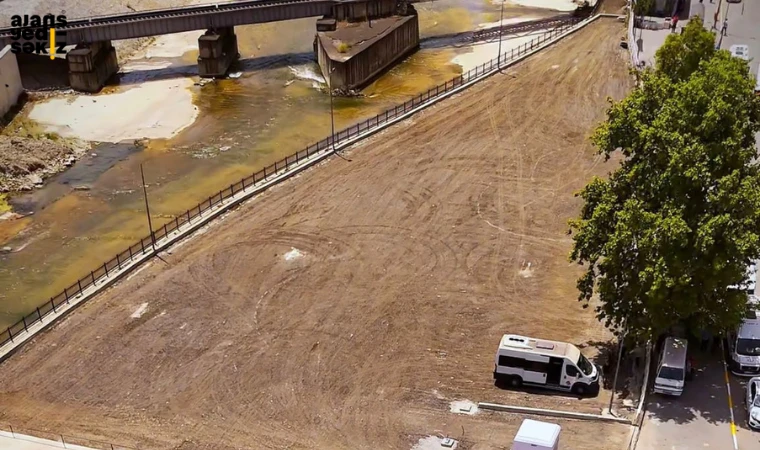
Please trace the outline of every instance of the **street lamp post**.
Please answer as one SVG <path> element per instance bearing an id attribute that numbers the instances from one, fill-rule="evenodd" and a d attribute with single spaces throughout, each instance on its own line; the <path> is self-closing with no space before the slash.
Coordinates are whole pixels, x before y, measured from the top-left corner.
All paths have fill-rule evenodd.
<path id="1" fill-rule="evenodd" d="M 332 67 L 328 73 L 328 88 L 330 100 L 330 105 L 331 127 L 331 139 L 332 147 L 334 152 L 336 151 L 335 146 L 335 132 L 334 115 L 333 98 L 333 94 L 331 84 L 332 73 L 333 73 L 336 67 Z"/>
<path id="2" fill-rule="evenodd" d="M 502 45 L 502 34 L 503 20 L 504 4 L 505 0 L 502 0 L 501 5 L 500 17 L 499 26 L 499 41 L 498 50 L 497 65 L 500 70 L 501 68 Z"/>
<path id="3" fill-rule="evenodd" d="M 146 209 L 146 214 L 149 227 L 152 248 L 155 253 L 156 249 L 155 246 L 156 245 L 155 240 L 155 236 L 153 232 L 148 200 L 147 191 L 144 174 L 143 167 L 140 163 L 140 168 L 142 184 Z"/>

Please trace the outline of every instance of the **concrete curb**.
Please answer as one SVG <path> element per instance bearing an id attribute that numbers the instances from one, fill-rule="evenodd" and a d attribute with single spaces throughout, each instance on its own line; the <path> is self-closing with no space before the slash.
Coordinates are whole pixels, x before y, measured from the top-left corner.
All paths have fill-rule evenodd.
<path id="1" fill-rule="evenodd" d="M 631 425 L 631 421 L 628 419 L 611 416 L 583 413 L 535 408 L 480 402 L 477 408 L 496 411 L 505 412 L 538 415 L 557 417 L 570 419 L 598 421 Z"/>
<path id="2" fill-rule="evenodd" d="M 0 347 L 0 362 L 11 355 L 25 343 L 36 335 L 83 303 L 108 287 L 154 256 L 177 242 L 189 237 L 196 231 L 234 206 L 243 202 L 271 187 L 316 164 L 334 153 L 332 149 L 325 149 L 306 158 L 278 174 L 274 174 L 258 184 L 247 187 L 219 204 L 212 206 L 210 210 L 188 222 L 183 224 L 179 228 L 156 242 L 156 250 L 135 257 L 110 272 L 109 276 L 101 278 L 78 295 L 69 299 L 67 303 L 59 306 L 39 321 L 27 327 L 25 331 L 14 336 L 14 340 Z M 503 70 L 524 60 L 583 28 L 601 17 L 608 16 L 594 15 L 555 37 L 546 41 L 532 50 L 506 63 L 500 68 L 496 68 L 444 94 L 438 96 L 399 116 L 361 134 L 335 144 L 335 150 L 341 150 L 347 148 L 445 99 L 449 98 Z"/>
<path id="3" fill-rule="evenodd" d="M 641 392 L 639 402 L 634 419 L 632 423 L 631 432 L 628 445 L 626 450 L 635 450 L 638 440 L 643 422 L 643 410 L 648 389 L 652 352 L 652 348 L 651 341 L 647 341 L 647 351 L 645 361 L 645 366 L 644 375 L 641 388 Z"/>

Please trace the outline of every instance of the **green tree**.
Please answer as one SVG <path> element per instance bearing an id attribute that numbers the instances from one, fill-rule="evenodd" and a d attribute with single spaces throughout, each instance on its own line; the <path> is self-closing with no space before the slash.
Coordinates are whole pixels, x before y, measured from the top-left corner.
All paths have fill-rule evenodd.
<path id="1" fill-rule="evenodd" d="M 656 66 L 641 73 L 638 85 L 625 99 L 611 104 L 606 120 L 595 132 L 591 140 L 607 159 L 618 150 L 623 156 L 622 164 L 606 179 L 595 178 L 578 194 L 585 202 L 580 217 L 570 222 L 575 232 L 571 259 L 586 266 L 586 273 L 577 281 L 581 299 L 586 307 L 598 293 L 597 317 L 613 330 L 625 325 L 630 334 L 649 338 L 682 321 L 697 329 L 703 328 L 719 331 L 738 324 L 745 310 L 747 296 L 728 288 L 745 280 L 747 264 L 760 256 L 760 173 L 753 161 L 756 156 L 755 135 L 760 129 L 760 108 L 746 62 L 714 49 L 713 37 L 696 19 L 681 35 L 671 34 L 656 55 Z"/>

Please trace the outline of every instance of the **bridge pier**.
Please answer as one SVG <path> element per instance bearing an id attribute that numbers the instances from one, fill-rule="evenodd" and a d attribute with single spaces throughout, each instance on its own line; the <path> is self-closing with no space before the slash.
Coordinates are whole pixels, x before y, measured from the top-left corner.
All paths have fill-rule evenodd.
<path id="1" fill-rule="evenodd" d="M 66 58 L 68 62 L 69 74 L 69 83 L 74 90 L 88 92 L 98 92 L 105 84 L 107 80 L 117 72 L 119 68 L 117 59 L 116 52 L 110 41 L 102 41 L 89 44 L 81 44 L 67 54 Z"/>
<path id="2" fill-rule="evenodd" d="M 206 78 L 224 76 L 233 62 L 239 58 L 237 38 L 234 32 L 234 27 L 221 27 L 223 28 L 210 29 L 198 39 L 199 48 L 198 67 L 199 76 Z"/>

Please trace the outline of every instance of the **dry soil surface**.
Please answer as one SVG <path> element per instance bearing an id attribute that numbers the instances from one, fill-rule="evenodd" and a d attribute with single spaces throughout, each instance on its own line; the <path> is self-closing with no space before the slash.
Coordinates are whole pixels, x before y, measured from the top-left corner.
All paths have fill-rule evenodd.
<path id="1" fill-rule="evenodd" d="M 492 383 L 493 356 L 500 337 L 505 331 L 584 344 L 610 339 L 591 313 L 576 302 L 575 280 L 580 270 L 566 260 L 571 244 L 566 220 L 579 212 L 579 202 L 572 195 L 595 175 L 603 175 L 613 168 L 594 153 L 586 136 L 603 117 L 607 96 L 622 97 L 630 86 L 625 54 L 618 47 L 619 22 L 604 19 L 563 41 L 559 45 L 426 111 L 347 152 L 348 161 L 336 157 L 251 201 L 196 237 L 87 304 L 0 365 L 0 422 L 158 449 L 308 448 L 313 449 L 407 449 L 424 436 L 444 433 L 461 439 L 465 449 L 505 448 L 522 417 L 484 412 L 471 416 L 450 413 L 449 402 L 466 399 L 598 412 L 608 395 L 587 399 L 501 390 Z M 595 450 L 623 448 L 628 427 L 564 421 L 564 449 Z"/>

